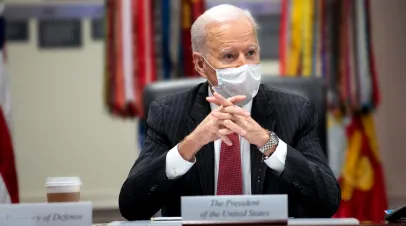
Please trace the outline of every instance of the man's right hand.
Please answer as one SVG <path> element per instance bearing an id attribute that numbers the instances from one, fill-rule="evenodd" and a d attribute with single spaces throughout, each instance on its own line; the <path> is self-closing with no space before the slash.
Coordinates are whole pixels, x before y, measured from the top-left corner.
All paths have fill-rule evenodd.
<path id="1" fill-rule="evenodd" d="M 224 127 L 223 122 L 224 121 L 214 117 L 211 112 L 196 128 L 196 129 L 181 142 L 178 147 L 179 154 L 187 161 L 194 162 L 194 157 L 201 147 L 205 145 L 210 142 L 220 139 L 228 145 L 232 145 L 232 143 L 228 137 L 217 132 Z M 250 113 L 245 111 L 241 108 L 232 104 L 235 104 L 245 99 L 245 96 L 236 96 L 228 99 L 231 103 L 233 103 L 227 106 L 221 106 L 215 110 L 220 112 L 226 108 L 229 111 L 236 115 L 249 116 Z M 246 131 L 241 128 L 232 122 L 232 125 L 228 124 L 227 127 L 232 127 L 233 131 L 237 132 L 241 136 L 245 136 Z"/>

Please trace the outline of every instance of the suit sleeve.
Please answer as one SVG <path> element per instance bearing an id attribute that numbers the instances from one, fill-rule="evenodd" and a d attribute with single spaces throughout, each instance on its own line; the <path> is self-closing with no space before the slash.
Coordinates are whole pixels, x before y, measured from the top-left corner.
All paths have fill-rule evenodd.
<path id="1" fill-rule="evenodd" d="M 328 164 L 319 142 L 319 139 L 317 134 L 318 120 L 317 114 L 312 104 L 305 102 L 300 113 L 300 124 L 294 141 L 293 146 L 287 145 L 287 154 L 285 164 L 285 168 L 282 174 L 282 178 L 288 184 L 289 190 L 289 198 L 300 203 L 307 214 L 313 217 L 331 217 L 337 211 L 341 198 L 341 192 L 336 179 Z"/>
<path id="2" fill-rule="evenodd" d="M 149 115 L 147 120 L 148 128 L 147 135 L 145 139 L 143 150 L 131 169 L 129 174 L 122 187 L 119 196 L 119 206 L 122 216 L 128 220 L 144 220 L 149 219 L 158 211 L 163 207 L 170 197 L 175 197 L 179 196 L 177 187 L 179 183 L 178 179 L 169 180 L 166 174 L 166 156 L 168 152 L 172 147 L 169 147 L 169 142 L 163 131 L 165 124 L 162 107 L 157 102 L 153 102 L 150 106 Z"/>

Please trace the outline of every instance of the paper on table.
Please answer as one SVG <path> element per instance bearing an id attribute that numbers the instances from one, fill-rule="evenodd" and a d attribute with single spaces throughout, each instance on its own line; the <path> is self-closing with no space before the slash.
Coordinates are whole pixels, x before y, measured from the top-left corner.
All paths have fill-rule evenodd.
<path id="1" fill-rule="evenodd" d="M 151 221 L 181 221 L 182 219 L 182 217 L 155 217 L 151 218 Z"/>
<path id="2" fill-rule="evenodd" d="M 142 221 L 133 221 L 129 222 L 125 221 L 117 221 L 109 223 L 107 226 L 158 226 L 156 225 L 165 226 L 181 226 L 182 224 L 182 222 L 180 220 L 176 221 L 153 221 L 146 220 Z"/>
<path id="3" fill-rule="evenodd" d="M 303 218 L 296 218 L 292 219 L 288 219 L 288 225 L 359 225 L 360 223 L 357 219 L 353 218 L 312 218 L 314 219 L 308 218 L 309 219 Z"/>

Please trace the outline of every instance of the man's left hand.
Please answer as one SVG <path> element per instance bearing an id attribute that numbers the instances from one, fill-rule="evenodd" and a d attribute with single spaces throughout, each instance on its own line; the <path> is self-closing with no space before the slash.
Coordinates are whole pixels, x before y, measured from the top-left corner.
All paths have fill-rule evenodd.
<path id="1" fill-rule="evenodd" d="M 223 135 L 227 135 L 235 132 L 232 127 L 228 127 L 227 125 L 233 122 L 240 127 L 246 131 L 246 133 L 243 137 L 250 143 L 260 147 L 264 145 L 269 139 L 269 135 L 267 130 L 263 129 L 258 123 L 249 116 L 238 116 L 234 114 L 235 110 L 234 108 L 238 108 L 240 107 L 230 104 L 228 100 L 223 97 L 219 94 L 215 92 L 214 97 L 210 97 L 206 98 L 210 103 L 214 103 L 219 106 L 229 106 L 222 109 L 221 111 L 213 112 L 212 113 L 213 116 L 219 119 L 224 120 L 224 124 L 225 128 L 220 128 L 219 133 Z"/>

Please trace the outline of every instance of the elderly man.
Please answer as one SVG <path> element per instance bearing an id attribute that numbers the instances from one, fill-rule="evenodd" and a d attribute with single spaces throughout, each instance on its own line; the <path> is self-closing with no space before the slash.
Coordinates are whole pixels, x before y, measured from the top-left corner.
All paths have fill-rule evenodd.
<path id="1" fill-rule="evenodd" d="M 268 89 L 261 85 L 260 48 L 258 43 L 256 22 L 249 12 L 230 5 L 219 5 L 208 10 L 195 21 L 191 29 L 193 56 L 196 71 L 208 81 L 189 90 L 169 96 L 151 104 L 147 122 L 149 127 L 143 150 L 133 166 L 120 192 L 119 203 L 121 214 L 128 220 L 148 219 L 161 209 L 164 216 L 180 216 L 180 196 L 263 194 L 288 194 L 289 217 L 331 217 L 337 210 L 341 197 L 339 187 L 322 151 L 316 132 L 318 121 L 314 108 L 308 99 L 279 89 Z"/>

